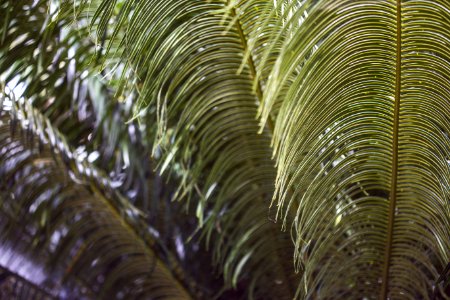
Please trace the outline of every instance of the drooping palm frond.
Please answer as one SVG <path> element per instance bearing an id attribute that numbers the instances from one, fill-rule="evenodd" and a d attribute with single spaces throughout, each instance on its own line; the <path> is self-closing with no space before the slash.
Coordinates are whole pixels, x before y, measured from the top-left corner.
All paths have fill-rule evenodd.
<path id="1" fill-rule="evenodd" d="M 115 30 L 124 30 L 121 46 L 108 54 L 115 57 L 121 56 L 126 64 L 137 72 L 136 77 L 123 77 L 124 81 L 138 80 L 140 106 L 150 111 L 156 108 L 159 131 L 155 146 L 156 154 L 162 153 L 160 170 L 178 170 L 184 175 L 180 195 L 200 199 L 195 203 L 200 224 L 205 223 L 201 231 L 213 248 L 215 260 L 223 271 L 226 281 L 231 285 L 245 284 L 254 297 L 292 298 L 296 287 L 291 285 L 294 275 L 290 260 L 291 244 L 288 235 L 280 232 L 278 227 L 269 220 L 267 208 L 272 195 L 275 172 L 271 158 L 270 133 L 257 134 L 258 124 L 255 119 L 258 99 L 252 89 L 252 77 L 256 73 L 253 66 L 246 64 L 238 75 L 246 49 L 244 30 L 236 19 L 236 12 L 224 1 L 171 1 L 163 3 L 159 1 L 123 1 L 120 13 L 116 16 L 106 14 L 114 11 L 116 1 L 103 1 L 98 5 L 98 37 L 103 35 L 102 29 L 108 31 L 110 18 L 114 18 Z M 155 121 L 150 115 L 140 116 L 150 127 Z M 246 273 L 251 274 L 250 278 L 240 276 Z"/>
<path id="2" fill-rule="evenodd" d="M 44 269 L 44 274 L 49 280 L 55 293 L 62 297 L 62 292 L 69 292 L 68 298 L 91 297 L 109 298 L 150 297 L 188 299 L 189 295 L 172 274 L 155 250 L 158 246 L 144 226 L 140 223 L 138 215 L 139 211 L 135 208 L 110 186 L 108 179 L 98 170 L 74 155 L 56 129 L 52 128 L 48 120 L 31 108 L 23 108 L 11 118 L 7 112 L 2 111 L 0 135 L 1 151 L 0 161 L 1 190 L 1 213 L 2 229 L 0 233 L 3 246 L 13 250 L 15 255 L 20 255 L 19 260 L 28 260 Z M 65 287 L 68 291 L 54 286 L 55 284 Z M 20 122 L 22 127 L 13 122 Z"/>
<path id="3" fill-rule="evenodd" d="M 278 27 L 282 29 L 268 41 L 268 57 L 272 47 L 280 51 L 276 61 L 269 64 L 272 70 L 266 85 L 261 111 L 263 122 L 276 115 L 273 139 L 278 171 L 275 199 L 281 218 L 288 212 L 297 213 L 292 226 L 296 242 L 295 263 L 303 273 L 302 284 L 304 297 L 355 299 L 361 297 L 387 299 L 427 299 L 431 297 L 433 284 L 450 258 L 450 138 L 450 51 L 450 3 L 446 1 L 399 1 L 305 1 L 286 19 L 281 18 Z M 298 1 L 279 1 L 287 7 L 297 5 Z M 284 40 L 282 47 L 274 44 Z"/>
<path id="4" fill-rule="evenodd" d="M 270 134 L 267 130 L 258 136 L 258 123 L 256 119 L 259 89 L 255 96 L 252 86 L 256 71 L 250 61 L 242 65 L 246 49 L 246 31 L 251 25 L 242 26 L 237 13 L 232 4 L 225 1 L 122 1 L 120 13 L 116 16 L 112 13 L 117 1 L 100 1 L 93 23 L 98 29 L 97 37 L 104 35 L 104 31 L 125 31 L 120 42 L 110 41 L 123 47 L 116 47 L 109 55 L 122 57 L 125 64 L 136 72 L 125 73 L 123 80 L 128 81 L 138 80 L 139 102 L 138 106 L 148 111 L 157 110 L 157 119 L 140 111 L 141 120 L 150 126 L 156 121 L 159 128 L 155 146 L 156 155 L 162 154 L 160 170 L 178 170 L 184 176 L 180 196 L 199 200 L 195 203 L 200 224 L 205 223 L 200 230 L 213 248 L 214 256 L 228 283 L 236 286 L 243 282 L 249 287 L 250 294 L 258 298 L 264 297 L 289 299 L 293 297 L 297 285 L 290 285 L 294 276 L 290 261 L 292 246 L 288 235 L 279 231 L 278 227 L 270 221 L 267 207 L 274 191 L 275 169 L 271 159 Z M 110 30 L 109 22 L 118 25 Z M 268 11 L 266 5 L 260 10 Z"/>

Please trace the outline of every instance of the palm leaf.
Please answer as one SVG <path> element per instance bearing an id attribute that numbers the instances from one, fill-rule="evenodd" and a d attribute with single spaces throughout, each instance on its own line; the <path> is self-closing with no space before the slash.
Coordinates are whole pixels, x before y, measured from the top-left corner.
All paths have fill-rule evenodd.
<path id="1" fill-rule="evenodd" d="M 55 24 L 65 25 L 74 15 L 83 29 L 79 31 L 69 27 L 69 35 L 76 32 L 88 37 L 86 19 L 96 31 L 86 44 L 89 50 L 94 41 L 99 50 L 94 60 L 100 59 L 119 100 L 137 95 L 136 116 L 141 120 L 155 160 L 160 161 L 159 170 L 181 180 L 178 196 L 194 204 L 200 227 L 199 232 L 213 248 L 213 258 L 229 286 L 246 287 L 249 298 L 366 299 L 414 299 L 445 298 L 445 267 L 450 260 L 449 139 L 450 11 L 448 1 L 352 0 L 249 0 L 177 1 L 99 0 L 62 2 L 59 12 L 49 19 L 38 9 L 31 18 L 22 4 L 33 2 L 29 8 L 46 7 L 48 1 L 2 1 L 4 25 L 1 32 L 0 68 L 9 83 L 19 74 L 27 83 L 32 100 L 42 91 L 51 91 L 59 76 L 46 69 L 51 65 L 53 50 L 37 61 L 22 59 L 43 45 L 54 45 Z M 146 228 L 134 208 L 108 185 L 108 176 L 92 176 L 92 168 L 63 156 L 66 178 L 90 182 L 86 197 L 107 191 L 109 202 L 133 228 Z M 2 155 L 12 155 L 17 163 L 2 166 L 18 176 L 27 171 L 27 154 L 18 143 Z M 46 188 L 46 182 L 35 190 L 24 180 L 24 190 L 15 185 L 27 208 Z M 282 219 L 284 228 L 290 224 L 294 245 L 270 220 Z M 20 208 L 12 206 L 3 212 L 18 225 Z M 52 141 L 52 145 L 62 153 L 72 153 L 65 144 Z M 20 27 L 13 21 L 21 13 L 31 24 Z M 81 50 L 79 70 L 89 69 L 85 55 Z M 48 124 L 31 114 L 25 113 L 32 124 Z M 76 276 L 69 276 L 70 285 L 87 285 Z M 271 200 L 277 207 L 276 217 L 266 211 Z M 42 207 L 34 224 L 49 218 Z M 290 271 L 292 252 L 300 278 Z M 74 267 L 79 263 L 69 251 L 67 256 Z M 90 285 L 94 294 L 99 291 L 101 283 Z M 42 243 L 28 233 L 30 243 Z M 38 67 L 29 74 L 30 67 L 22 60 Z M 112 282 L 120 271 L 107 278 Z M 76 232 L 84 232 L 85 228 L 80 225 Z M 77 246 L 70 241 L 67 250 Z M 90 235 L 82 238 L 90 243 Z M 95 208 L 89 214 L 103 210 Z"/>
<path id="2" fill-rule="evenodd" d="M 237 14 L 234 8 L 223 1 L 167 1 L 123 1 L 121 16 L 112 14 L 117 1 L 102 1 L 96 14 L 93 18 L 98 31 L 97 36 L 102 36 L 111 22 L 119 25 L 113 31 L 125 30 L 121 42 L 111 42 L 122 46 L 109 53 L 112 57 L 121 56 L 127 67 L 134 69 L 135 73 L 125 71 L 123 81 L 138 80 L 139 102 L 137 107 L 146 108 L 146 112 L 139 111 L 141 120 L 151 127 L 157 121 L 159 130 L 154 146 L 155 156 L 162 152 L 160 171 L 180 172 L 183 180 L 179 195 L 195 201 L 202 234 L 213 248 L 214 259 L 223 272 L 227 283 L 236 286 L 245 281 L 251 296 L 257 297 L 292 298 L 297 287 L 290 285 L 293 274 L 290 260 L 277 258 L 291 256 L 291 243 L 287 234 L 279 232 L 277 227 L 269 220 L 267 208 L 274 188 L 275 172 L 271 158 L 270 135 L 267 131 L 260 135 L 256 134 L 259 125 L 255 119 L 258 98 L 252 90 L 252 80 L 256 73 L 255 66 L 249 63 L 241 67 L 245 52 L 245 29 L 236 20 Z M 251 277 L 244 277 L 244 270 L 252 270 Z M 157 113 L 156 121 L 150 112 L 155 109 Z M 260 9 L 267 11 L 267 5 Z"/>
<path id="3" fill-rule="evenodd" d="M 2 243 L 20 255 L 19 259 L 25 258 L 46 269 L 48 278 L 55 280 L 57 284 L 69 287 L 71 297 L 96 296 L 101 298 L 146 297 L 156 297 L 185 299 L 190 297 L 155 252 L 157 245 L 150 235 L 135 229 L 136 225 L 143 231 L 138 215 L 139 211 L 135 208 L 110 186 L 109 182 L 100 171 L 81 160 L 72 152 L 57 130 L 51 127 L 49 121 L 35 110 L 24 106 L 14 115 L 28 125 L 25 130 L 13 124 L 8 113 L 2 111 L 1 130 L 1 174 L 2 178 L 1 197 L 2 222 L 7 222 L 2 227 L 1 233 Z M 61 290 L 55 289 L 58 294 L 62 297 Z"/>
<path id="4" fill-rule="evenodd" d="M 145 209 L 155 204 L 149 202 L 146 175 L 150 172 L 149 151 L 144 148 L 139 126 L 136 122 L 130 122 L 127 126 L 123 125 L 131 116 L 130 104 L 123 100 L 119 103 L 112 100 L 116 88 L 111 81 L 107 82 L 101 78 L 97 51 L 93 40 L 89 36 L 88 22 L 74 23 L 73 10 L 67 10 L 68 0 L 58 3 L 45 0 L 41 1 L 21 0 L 19 1 L 2 1 L 2 9 L 9 11 L 5 16 L 3 25 L 0 29 L 0 36 L 4 37 L 0 44 L 0 73 L 9 86 L 31 101 L 66 137 L 71 146 L 93 153 L 94 164 L 109 173 L 112 180 L 120 184 L 119 190 Z"/>
<path id="5" fill-rule="evenodd" d="M 428 299 L 431 295 L 433 282 L 450 259 L 449 153 L 450 73 L 449 41 L 449 1 L 306 1 L 286 19 L 280 18 L 281 29 L 268 44 L 284 41 L 267 82 L 261 112 L 263 122 L 276 115 L 273 139 L 278 171 L 275 199 L 281 217 L 290 211 L 297 212 L 292 226 L 296 241 L 295 262 L 303 271 L 303 292 L 304 297 L 337 298 L 376 297 Z M 282 1 L 283 5 L 292 6 L 295 1 Z"/>

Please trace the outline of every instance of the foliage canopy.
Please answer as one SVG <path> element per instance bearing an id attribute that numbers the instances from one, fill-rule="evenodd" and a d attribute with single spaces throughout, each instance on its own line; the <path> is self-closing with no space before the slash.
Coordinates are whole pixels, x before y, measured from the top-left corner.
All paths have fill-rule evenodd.
<path id="1" fill-rule="evenodd" d="M 122 299 L 210 299 L 215 297 L 223 299 L 449 299 L 450 255 L 450 1 L 444 0 L 81 0 L 0 0 L 0 290 L 6 277 L 17 298 Z"/>

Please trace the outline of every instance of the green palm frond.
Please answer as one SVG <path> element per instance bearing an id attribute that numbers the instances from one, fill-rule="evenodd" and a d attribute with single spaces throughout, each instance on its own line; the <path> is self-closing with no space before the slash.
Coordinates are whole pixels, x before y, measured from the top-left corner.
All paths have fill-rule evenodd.
<path id="1" fill-rule="evenodd" d="M 246 50 L 245 41 L 245 28 L 241 26 L 234 8 L 223 1 L 144 1 L 124 1 L 120 14 L 124 19 L 116 19 L 115 31 L 123 30 L 122 48 L 116 49 L 111 55 L 122 55 L 125 64 L 137 71 L 139 98 L 138 106 L 157 111 L 156 120 L 150 115 L 140 117 L 149 127 L 156 121 L 159 127 L 157 138 L 154 145 L 156 154 L 162 153 L 160 170 L 164 171 L 168 168 L 173 172 L 180 172 L 183 177 L 180 197 L 197 198 L 196 207 L 202 233 L 213 248 L 214 259 L 221 268 L 228 283 L 236 286 L 240 280 L 249 282 L 250 290 L 257 298 L 267 296 L 270 292 L 274 298 L 292 298 L 297 285 L 289 286 L 294 274 L 289 260 L 281 260 L 277 257 L 289 257 L 292 250 L 289 235 L 283 233 L 269 220 L 267 208 L 274 190 L 275 170 L 271 158 L 270 135 L 267 131 L 260 135 L 256 134 L 258 127 L 256 116 L 259 99 L 252 90 L 252 81 L 256 73 L 252 64 L 245 64 L 241 67 Z M 98 36 L 102 36 L 112 15 L 108 14 L 116 5 L 116 1 L 103 1 L 98 7 Z M 242 278 L 242 270 L 252 270 L 250 278 Z M 124 76 L 124 81 L 132 81 L 136 78 Z M 260 7 L 266 12 L 268 7 Z"/>
<path id="2" fill-rule="evenodd" d="M 108 180 L 99 170 L 80 159 L 70 149 L 62 137 L 39 112 L 25 106 L 15 113 L 12 119 L 7 112 L 2 111 L 1 130 L 1 164 L 0 172 L 2 180 L 1 195 L 1 211 L 3 224 L 1 234 L 2 244 L 45 268 L 49 278 L 56 278 L 58 285 L 75 286 L 69 289 L 72 296 L 87 294 L 91 298 L 95 295 L 100 298 L 155 297 L 186 299 L 190 297 L 155 251 L 159 247 L 140 222 L 139 211 L 112 188 Z M 20 121 L 25 128 L 12 123 Z"/>
<path id="3" fill-rule="evenodd" d="M 288 19 L 286 24 L 302 24 L 298 26 L 278 25 L 284 28 L 273 38 L 272 43 L 285 40 L 267 82 L 261 109 L 263 123 L 276 113 L 273 139 L 278 171 L 275 198 L 281 218 L 288 212 L 297 212 L 292 226 L 296 241 L 295 263 L 303 272 L 303 295 L 324 298 L 355 298 L 359 295 L 396 299 L 408 298 L 427 299 L 431 296 L 433 282 L 450 259 L 450 167 L 449 163 L 450 143 L 450 55 L 450 6 L 448 1 L 306 1 Z M 336 261 L 347 262 L 337 266 Z"/>

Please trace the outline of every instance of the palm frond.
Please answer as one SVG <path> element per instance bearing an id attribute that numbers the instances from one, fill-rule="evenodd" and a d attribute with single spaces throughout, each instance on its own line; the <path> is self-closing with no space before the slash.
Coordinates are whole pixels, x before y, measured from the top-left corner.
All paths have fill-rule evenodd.
<path id="1" fill-rule="evenodd" d="M 37 1 L 30 0 L 10 1 L 5 0 L 0 7 L 6 12 L 3 25 L 0 29 L 0 36 L 4 37 L 0 44 L 0 73 L 7 85 L 28 99 L 64 134 L 71 146 L 93 153 L 90 159 L 120 185 L 119 190 L 145 209 L 155 203 L 149 203 L 146 173 L 150 173 L 149 151 L 144 148 L 141 131 L 137 122 L 124 123 L 131 118 L 131 110 L 130 99 L 119 102 L 112 101 L 116 88 L 112 82 L 106 82 L 100 70 L 100 62 L 97 57 L 99 51 L 89 33 L 89 21 L 75 23 L 73 14 L 77 13 L 65 6 L 75 7 L 71 1 L 54 2 L 45 0 Z"/>
<path id="2" fill-rule="evenodd" d="M 239 115 L 239 108 L 247 107 L 243 99 L 261 100 L 260 111 L 262 124 L 268 124 L 257 139 L 273 136 L 278 171 L 275 194 L 281 215 L 286 225 L 288 214 L 296 214 L 292 229 L 296 243 L 295 263 L 302 270 L 301 295 L 327 298 L 337 294 L 344 298 L 365 295 L 429 297 L 439 269 L 449 260 L 448 150 L 448 91 L 440 84 L 448 82 L 448 57 L 444 50 L 448 39 L 447 35 L 439 42 L 434 39 L 448 24 L 448 8 L 444 2 L 415 4 L 392 1 L 365 1 L 363 5 L 348 1 L 305 1 L 281 1 L 271 15 L 279 15 L 274 21 L 263 21 L 276 27 L 273 31 L 249 22 L 247 30 L 239 22 L 240 8 L 247 16 L 262 3 L 262 11 L 267 17 L 269 5 L 265 1 L 242 2 L 237 14 L 233 2 L 188 3 L 180 5 L 148 3 L 141 5 L 128 1 L 128 32 L 123 40 L 125 61 L 142 71 L 141 103 L 158 108 L 161 139 L 157 143 L 169 149 L 167 160 L 184 161 L 182 165 L 189 170 L 188 189 L 193 189 L 210 165 L 204 188 L 200 183 L 200 195 L 207 199 L 211 196 L 220 204 L 222 195 L 233 195 L 235 183 L 253 177 L 233 165 L 233 158 L 248 155 L 242 142 L 233 148 L 229 134 L 250 128 L 244 139 L 247 145 L 255 137 L 250 127 L 253 110 L 248 109 L 249 119 Z M 265 31 L 268 36 L 267 53 L 262 53 L 260 43 L 248 43 L 245 33 L 262 41 Z M 420 61 L 433 61 L 438 72 L 431 79 L 419 78 L 430 75 Z M 432 11 L 438 12 L 428 23 L 413 23 L 413 19 L 421 20 Z M 254 81 L 256 98 L 247 87 L 244 77 Z M 257 161 L 259 174 L 268 174 Z M 420 40 L 431 41 L 427 51 Z M 206 205 L 200 202 L 200 221 Z M 111 15 L 107 15 L 99 24 L 106 24 Z M 348 261 L 336 268 L 334 261 Z M 255 143 L 251 149 L 265 149 Z M 240 196 L 241 203 L 251 203 Z M 227 167 L 237 173 L 226 173 Z M 429 114 L 425 122 L 419 118 Z"/>
<path id="3" fill-rule="evenodd" d="M 450 93 L 449 18 L 450 7 L 448 1 L 306 1 L 286 19 L 280 18 L 278 27 L 282 28 L 269 42 L 268 53 L 277 46 L 280 54 L 269 66 L 272 70 L 265 88 L 263 102 L 260 107 L 263 124 L 272 115 L 276 115 L 273 139 L 278 171 L 275 198 L 280 217 L 286 221 L 287 212 L 297 213 L 292 225 L 296 243 L 295 260 L 297 267 L 303 271 L 302 288 L 304 297 L 333 298 L 377 297 L 426 299 L 431 297 L 433 283 L 450 258 L 450 167 L 449 163 L 450 143 Z M 280 5 L 291 6 L 297 1 L 281 1 Z M 276 45 L 282 39 L 283 46 Z"/>
<path id="4" fill-rule="evenodd" d="M 164 172 L 168 168 L 181 174 L 183 180 L 179 198 L 199 199 L 195 203 L 202 233 L 214 248 L 214 258 L 223 271 L 227 282 L 235 286 L 241 281 L 248 282 L 249 289 L 257 298 L 266 296 L 270 292 L 274 298 L 292 298 L 296 287 L 289 286 L 293 275 L 290 261 L 277 257 L 290 257 L 291 243 L 287 234 L 279 232 L 278 227 L 269 220 L 267 208 L 274 188 L 275 170 L 271 159 L 270 134 L 266 131 L 258 135 L 258 123 L 255 119 L 258 105 L 258 95 L 253 92 L 253 78 L 256 74 L 255 66 L 249 63 L 242 65 L 246 49 L 246 30 L 240 23 L 238 13 L 232 4 L 224 1 L 144 1 L 124 1 L 120 15 L 113 23 L 118 24 L 112 31 L 124 30 L 123 37 L 117 44 L 123 45 L 109 54 L 115 56 L 120 55 L 127 67 L 136 71 L 131 78 L 124 75 L 124 81 L 139 80 L 138 89 L 140 95 L 138 107 L 139 117 L 150 126 L 156 122 L 159 128 L 154 147 L 155 155 L 162 154 L 160 170 Z M 107 29 L 117 1 L 102 1 L 94 18 L 98 31 L 97 36 L 102 36 Z M 252 278 L 242 278 L 243 270 L 251 270 Z M 156 121 L 152 116 L 139 108 L 144 108 L 147 112 L 156 109 Z M 261 10 L 268 11 L 265 5 Z"/>
<path id="5" fill-rule="evenodd" d="M 8 9 L 14 12 L 5 22 L 0 31 L 5 37 L 5 41 L 0 44 L 0 68 L 9 88 L 22 95 L 41 113 L 63 134 L 69 148 L 79 154 L 79 158 L 87 160 L 103 172 L 102 176 L 111 182 L 110 186 L 122 193 L 146 214 L 136 227 L 150 228 L 157 238 L 160 255 L 181 280 L 195 290 L 195 294 L 205 294 L 205 298 L 211 297 L 222 284 L 220 279 L 208 275 L 213 271 L 208 256 L 201 263 L 195 258 L 205 252 L 198 242 L 184 243 L 195 229 L 195 214 L 185 214 L 183 205 L 171 202 L 176 184 L 172 181 L 163 183 L 159 176 L 151 171 L 153 163 L 149 158 L 149 150 L 143 146 L 145 137 L 140 133 L 145 129 L 148 135 L 151 130 L 132 122 L 125 123 L 130 117 L 130 102 L 134 97 L 132 93 L 127 94 L 127 99 L 119 99 L 118 103 L 113 98 L 116 88 L 114 79 L 106 80 L 102 77 L 110 77 L 109 66 L 101 72 L 97 70 L 101 62 L 96 58 L 101 54 L 102 48 L 96 48 L 92 37 L 88 34 L 89 14 L 82 16 L 79 7 L 84 3 L 69 2 L 31 1 L 4 1 L 0 17 Z M 45 79 L 48 74 L 52 79 Z M 90 4 L 89 9 L 96 8 Z M 74 15 L 78 19 L 74 23 Z"/>
<path id="6" fill-rule="evenodd" d="M 6 225 L 2 226 L 1 236 L 3 243 L 33 262 L 44 267 L 50 278 L 57 278 L 60 285 L 76 283 L 85 288 L 70 289 L 70 296 L 82 295 L 88 292 L 101 298 L 154 297 L 188 299 L 189 295 L 154 251 L 158 246 L 148 233 L 136 231 L 135 223 L 139 223 L 139 211 L 135 208 L 110 186 L 108 179 L 101 175 L 101 171 L 81 160 L 72 152 L 56 129 L 52 128 L 48 120 L 36 111 L 25 106 L 14 114 L 16 118 L 12 118 L 3 110 L 1 124 L 1 165 L 0 173 L 2 177 L 1 201 L 2 220 L 6 220 Z M 18 127 L 12 123 L 18 121 L 23 124 L 28 123 L 26 127 Z M 140 230 L 145 230 L 146 226 L 139 226 Z"/>

